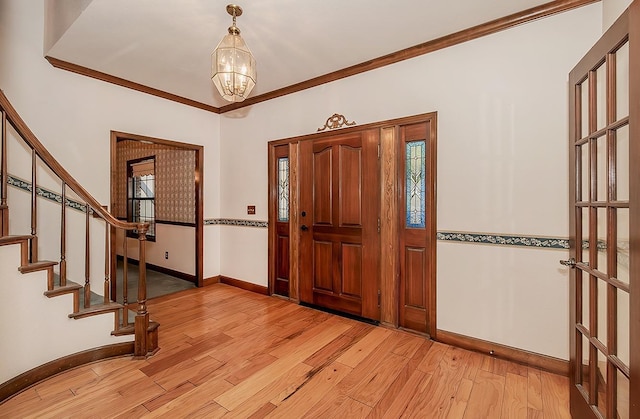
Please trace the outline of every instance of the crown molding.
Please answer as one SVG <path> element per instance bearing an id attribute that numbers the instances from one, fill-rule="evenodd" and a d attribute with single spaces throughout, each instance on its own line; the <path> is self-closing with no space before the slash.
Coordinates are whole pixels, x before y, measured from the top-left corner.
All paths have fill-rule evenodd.
<path id="1" fill-rule="evenodd" d="M 220 113 L 224 113 L 307 89 L 372 70 L 443 49 L 488 35 L 503 31 L 522 24 L 601 1 L 602 0 L 557 0 L 466 29 L 417 45 L 349 67 L 276 90 L 248 98 L 242 102 L 225 105 L 220 108 Z"/>
<path id="2" fill-rule="evenodd" d="M 162 98 L 200 109 L 218 114 L 220 113 L 220 108 L 190 99 L 131 81 L 115 76 L 86 67 L 49 56 L 44 57 L 53 67 L 96 79 L 123 87 Z"/>
<path id="3" fill-rule="evenodd" d="M 602 0 L 556 0 L 523 11 L 500 18 L 395 52 L 358 64 L 269 92 L 248 98 L 242 102 L 228 104 L 219 108 L 134 82 L 49 56 L 45 57 L 54 67 L 142 92 L 215 113 L 221 114 L 294 93 L 379 68 L 446 48 L 512 28 L 519 25 L 601 1 Z"/>

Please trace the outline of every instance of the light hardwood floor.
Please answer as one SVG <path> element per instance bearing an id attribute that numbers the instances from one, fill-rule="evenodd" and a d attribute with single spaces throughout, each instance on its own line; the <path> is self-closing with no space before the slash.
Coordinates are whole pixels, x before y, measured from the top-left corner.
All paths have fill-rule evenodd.
<path id="1" fill-rule="evenodd" d="M 243 418 L 281 417 L 380 418 L 416 417 L 423 418 L 568 418 L 568 378 L 438 343 L 408 333 L 374 326 L 303 307 L 274 297 L 268 297 L 220 284 L 151 300 L 148 306 L 153 319 L 160 322 L 160 352 L 145 361 L 122 358 L 98 362 L 63 373 L 22 392 L 0 406 L 0 418 L 36 417 L 40 418 L 175 417 L 210 418 L 223 416 Z"/>

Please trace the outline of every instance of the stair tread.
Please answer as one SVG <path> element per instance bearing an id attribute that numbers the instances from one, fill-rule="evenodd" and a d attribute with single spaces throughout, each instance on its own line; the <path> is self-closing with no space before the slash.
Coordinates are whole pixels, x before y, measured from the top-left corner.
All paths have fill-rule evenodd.
<path id="1" fill-rule="evenodd" d="M 16 244 L 26 240 L 29 240 L 36 236 L 30 235 L 6 235 L 8 236 L 4 236 L 0 237 L 0 245 L 12 244 Z"/>
<path id="2" fill-rule="evenodd" d="M 54 284 L 54 289 L 45 291 L 43 295 L 50 297 L 58 295 L 70 293 L 83 288 L 81 285 L 71 282 L 64 286 L 61 286 L 57 284 Z"/>
<path id="3" fill-rule="evenodd" d="M 99 304 L 95 304 L 88 308 L 81 307 L 79 312 L 83 312 L 95 310 L 97 311 L 102 310 L 119 309 L 123 308 L 122 304 L 115 302 L 110 302 L 105 304 L 103 303 Z"/>
<path id="4" fill-rule="evenodd" d="M 80 318 L 89 316 L 99 314 L 116 311 L 124 307 L 120 303 L 111 302 L 106 304 L 93 305 L 88 308 L 81 307 L 78 312 L 69 314 L 69 318 Z"/>
<path id="5" fill-rule="evenodd" d="M 42 260 L 37 262 L 30 263 L 19 267 L 19 272 L 25 273 L 37 271 L 47 269 L 54 266 L 59 262 Z"/>

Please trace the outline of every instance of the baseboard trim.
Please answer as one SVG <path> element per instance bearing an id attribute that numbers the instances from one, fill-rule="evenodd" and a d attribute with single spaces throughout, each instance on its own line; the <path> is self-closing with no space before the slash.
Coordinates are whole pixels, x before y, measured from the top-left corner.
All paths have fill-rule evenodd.
<path id="1" fill-rule="evenodd" d="M 269 295 L 268 288 L 266 287 L 244 281 L 224 276 L 219 276 L 219 282 L 225 284 L 229 285 L 249 291 L 265 295 Z"/>
<path id="2" fill-rule="evenodd" d="M 216 275 L 218 276 L 215 276 L 207 278 L 204 279 L 203 282 L 202 286 L 204 287 L 218 283 L 220 283 L 220 275 Z"/>
<path id="3" fill-rule="evenodd" d="M 569 376 L 569 362 L 565 360 L 536 353 L 480 339 L 438 329 L 434 340 L 447 344 L 493 356 L 497 358 L 533 367 L 553 373 L 565 376 Z"/>
<path id="4" fill-rule="evenodd" d="M 172 270 L 172 269 L 156 265 L 150 263 L 146 263 L 147 268 L 152 270 L 172 276 L 191 282 L 197 285 L 197 280 L 196 276 L 178 271 Z M 139 260 L 128 258 L 128 263 L 135 265 L 139 264 Z M 122 255 L 117 255 L 117 257 L 120 261 L 124 259 Z"/>
<path id="5" fill-rule="evenodd" d="M 0 384 L 0 403 L 16 395 L 22 391 L 41 381 L 60 373 L 79 366 L 91 363 L 96 361 L 133 354 L 134 350 L 134 342 L 124 342 L 83 351 L 54 360 L 25 372 L 9 380 L 4 383 Z"/>

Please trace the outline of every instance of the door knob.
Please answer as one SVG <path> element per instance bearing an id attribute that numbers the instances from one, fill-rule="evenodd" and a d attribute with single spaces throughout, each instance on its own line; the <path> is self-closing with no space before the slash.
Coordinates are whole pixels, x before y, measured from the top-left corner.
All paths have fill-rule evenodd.
<path id="1" fill-rule="evenodd" d="M 574 258 L 570 258 L 569 260 L 560 260 L 559 263 L 563 265 L 571 268 L 575 268 L 576 264 L 576 262 Z"/>
<path id="2" fill-rule="evenodd" d="M 309 230 L 308 226 L 304 225 L 300 225 L 302 226 L 300 227 L 302 231 L 306 231 Z"/>

